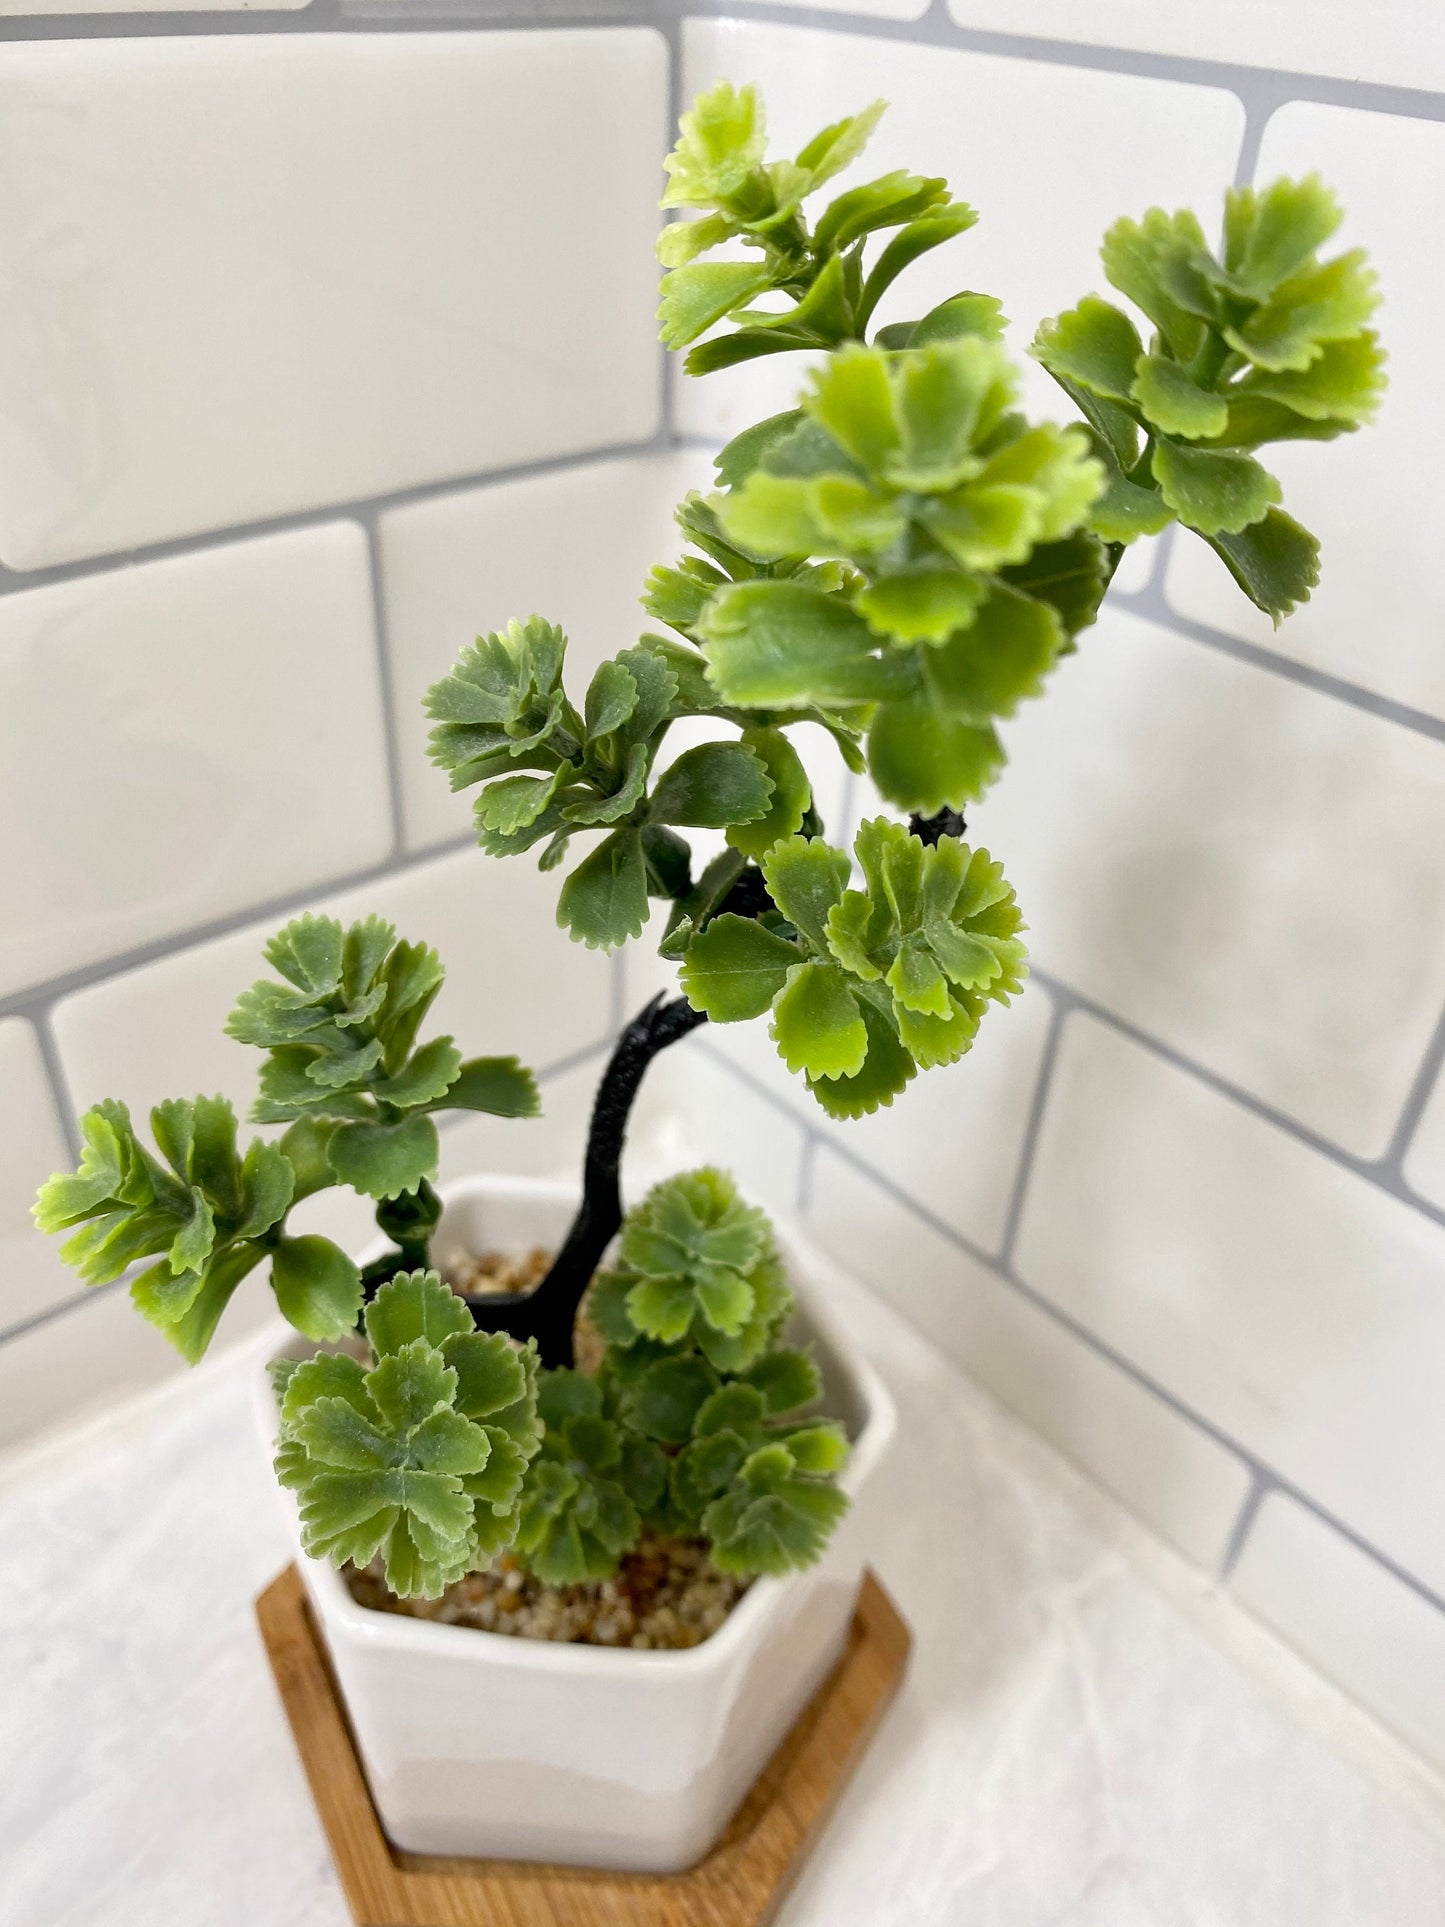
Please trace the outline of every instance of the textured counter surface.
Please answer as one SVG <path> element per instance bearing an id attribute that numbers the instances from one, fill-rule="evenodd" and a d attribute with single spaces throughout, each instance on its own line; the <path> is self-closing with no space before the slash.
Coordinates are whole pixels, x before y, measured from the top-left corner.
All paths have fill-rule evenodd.
<path id="1" fill-rule="evenodd" d="M 841 1308 L 892 1383 L 903 1415 L 899 1446 L 884 1478 L 875 1563 L 912 1622 L 917 1643 L 909 1681 L 782 1917 L 781 1927 L 1436 1927 L 1445 1917 L 1445 1790 L 1411 1756 L 983 1397 L 910 1328 L 861 1293 Z M 346 1927 L 348 1918 L 255 1631 L 251 1598 L 289 1557 L 281 1515 L 251 1416 L 248 1363 L 235 1358 L 0 1471 L 0 1922 L 6 1927 Z"/>

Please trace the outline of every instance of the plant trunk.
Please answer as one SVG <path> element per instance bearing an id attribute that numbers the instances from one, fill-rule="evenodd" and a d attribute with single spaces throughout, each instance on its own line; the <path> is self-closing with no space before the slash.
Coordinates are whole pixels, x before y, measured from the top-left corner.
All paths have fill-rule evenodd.
<path id="1" fill-rule="evenodd" d="M 665 1001 L 661 993 L 646 1005 L 621 1033 L 599 1085 L 593 1107 L 584 1164 L 582 1200 L 567 1235 L 547 1274 L 532 1291 L 520 1294 L 475 1294 L 465 1300 L 479 1329 L 503 1331 L 520 1341 L 535 1336 L 543 1365 L 549 1369 L 574 1364 L 573 1331 L 578 1308 L 605 1250 L 622 1224 L 620 1169 L 630 1114 L 647 1068 L 661 1051 L 707 1021 L 705 1013 L 695 1010 L 682 996 Z"/>

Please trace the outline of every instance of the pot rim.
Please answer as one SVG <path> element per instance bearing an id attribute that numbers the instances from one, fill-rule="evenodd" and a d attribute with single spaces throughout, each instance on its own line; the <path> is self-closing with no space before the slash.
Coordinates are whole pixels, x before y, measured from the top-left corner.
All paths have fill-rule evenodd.
<path id="1" fill-rule="evenodd" d="M 476 1663 L 570 1674 L 594 1673 L 599 1665 L 674 1675 L 724 1670 L 766 1634 L 767 1622 L 786 1599 L 787 1589 L 808 1578 L 816 1566 L 785 1575 L 758 1576 L 717 1631 L 694 1647 L 676 1650 L 641 1650 L 529 1639 L 376 1610 L 355 1602 L 339 1571 L 328 1562 L 301 1553 L 306 1583 L 324 1593 L 326 1616 L 355 1643 L 460 1659 L 469 1652 Z M 798 1294 L 810 1323 L 844 1367 L 865 1417 L 838 1483 L 852 1501 L 884 1454 L 896 1427 L 896 1409 L 891 1395 L 872 1365 L 824 1307 L 829 1276 L 842 1277 L 841 1270 L 785 1216 L 769 1211 L 787 1257 L 802 1276 Z M 579 1187 L 566 1180 L 479 1173 L 437 1187 L 443 1206 L 504 1193 L 517 1200 L 571 1204 Z M 262 1409 L 268 1429 L 276 1407 L 265 1365 L 282 1353 L 272 1344 L 267 1348 L 259 1375 Z M 357 1261 L 364 1264 L 386 1247 L 380 1238 L 363 1250 Z"/>

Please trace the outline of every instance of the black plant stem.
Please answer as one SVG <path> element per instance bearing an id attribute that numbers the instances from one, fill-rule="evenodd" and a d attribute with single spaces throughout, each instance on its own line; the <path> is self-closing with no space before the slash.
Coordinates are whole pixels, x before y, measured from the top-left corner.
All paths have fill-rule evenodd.
<path id="1" fill-rule="evenodd" d="M 519 1340 L 536 1337 L 543 1366 L 550 1368 L 573 1365 L 573 1331 L 578 1307 L 606 1249 L 622 1223 L 620 1168 L 630 1114 L 645 1073 L 657 1054 L 707 1021 L 705 1013 L 696 1010 L 682 997 L 665 1000 L 660 994 L 643 1007 L 621 1033 L 600 1082 L 594 1102 L 584 1163 L 582 1201 L 565 1239 L 544 1279 L 526 1294 L 479 1294 L 466 1299 L 478 1328 L 504 1331 Z"/>
<path id="2" fill-rule="evenodd" d="M 965 834 L 966 826 L 963 815 L 950 809 L 944 809 L 931 816 L 926 816 L 916 813 L 911 816 L 909 828 L 927 846 L 935 846 L 943 835 L 961 837 Z"/>

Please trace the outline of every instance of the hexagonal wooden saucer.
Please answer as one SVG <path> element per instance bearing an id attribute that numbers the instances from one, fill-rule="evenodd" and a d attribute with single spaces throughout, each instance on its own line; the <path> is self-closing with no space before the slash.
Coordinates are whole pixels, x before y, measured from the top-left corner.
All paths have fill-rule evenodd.
<path id="1" fill-rule="evenodd" d="M 256 1610 L 265 1645 L 343 1888 L 358 1927 L 760 1927 L 773 1920 L 901 1682 L 912 1640 L 908 1627 L 871 1570 L 865 1576 L 845 1654 L 769 1762 L 718 1844 L 694 1868 L 677 1875 L 633 1874 L 531 1863 L 412 1855 L 389 1844 L 375 1811 L 336 1686 L 311 1618 L 300 1576 L 293 1565 L 258 1597 Z"/>

